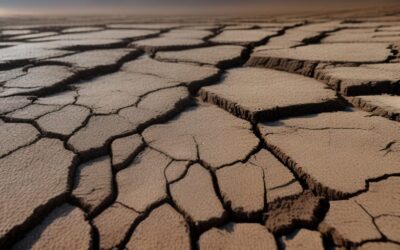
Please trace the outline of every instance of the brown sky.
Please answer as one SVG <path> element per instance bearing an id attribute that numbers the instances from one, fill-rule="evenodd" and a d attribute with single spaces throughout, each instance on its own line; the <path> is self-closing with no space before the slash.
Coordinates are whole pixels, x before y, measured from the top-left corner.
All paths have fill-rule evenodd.
<path id="1" fill-rule="evenodd" d="M 204 0 L 200 1 L 186 0 L 67 0 L 0 0 L 0 15 L 29 14 L 57 14 L 101 14 L 105 13 L 109 14 L 118 13 L 157 13 L 166 14 L 176 12 L 188 13 L 189 12 L 214 11 L 218 13 L 225 13 L 237 11 L 258 11 L 262 12 L 273 11 L 292 10 L 292 11 L 321 9 L 325 10 L 368 7 L 372 5 L 400 4 L 400 0 L 338 0 L 334 1 L 328 0 L 268 0 L 249 0 L 245 1 L 237 0 Z"/>

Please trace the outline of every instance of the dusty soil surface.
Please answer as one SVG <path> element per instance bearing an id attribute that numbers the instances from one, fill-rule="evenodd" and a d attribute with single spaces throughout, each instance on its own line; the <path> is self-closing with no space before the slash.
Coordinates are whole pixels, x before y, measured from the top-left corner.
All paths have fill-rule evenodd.
<path id="1" fill-rule="evenodd" d="M 400 249 L 400 7 L 387 9 L 271 16 L 112 18 L 88 17 L 57 19 L 6 19 L 0 30 L 0 249 Z"/>

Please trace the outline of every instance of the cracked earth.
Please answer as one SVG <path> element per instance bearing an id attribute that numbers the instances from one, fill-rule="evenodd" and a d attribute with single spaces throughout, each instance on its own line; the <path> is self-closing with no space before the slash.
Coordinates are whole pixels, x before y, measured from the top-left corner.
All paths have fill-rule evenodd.
<path id="1" fill-rule="evenodd" d="M 92 19 L 53 21 L 32 19 L 33 23 L 1 25 L 0 34 L 0 249 L 315 249 L 400 249 L 400 29 L 400 9 L 381 10 L 345 11 L 328 15 L 318 13 L 257 17 L 170 18 Z"/>

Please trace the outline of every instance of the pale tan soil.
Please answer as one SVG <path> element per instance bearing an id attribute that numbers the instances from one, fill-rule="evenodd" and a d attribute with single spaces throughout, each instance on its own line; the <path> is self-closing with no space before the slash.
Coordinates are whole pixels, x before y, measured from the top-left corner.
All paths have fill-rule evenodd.
<path id="1" fill-rule="evenodd" d="M 400 249 L 400 55 L 400 6 L 385 9 L 354 10 L 266 15 L 211 16 L 85 17 L 45 18 L 1 17 L 0 26 L 0 249 L 358 249 Z"/>

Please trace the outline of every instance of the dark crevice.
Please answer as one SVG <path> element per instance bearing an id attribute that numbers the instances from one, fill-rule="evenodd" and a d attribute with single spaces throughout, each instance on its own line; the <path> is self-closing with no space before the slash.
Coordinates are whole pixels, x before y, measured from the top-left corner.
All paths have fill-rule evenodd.
<path id="1" fill-rule="evenodd" d="M 233 219 L 232 212 L 229 207 L 228 208 L 223 200 L 219 187 L 216 177 L 215 172 L 205 166 L 204 162 L 198 161 L 200 162 L 193 162 L 188 168 L 192 167 L 196 164 L 200 165 L 208 171 L 210 175 L 215 193 L 221 204 L 223 206 L 224 212 L 220 218 L 212 218 L 208 221 L 203 221 L 197 225 L 190 219 L 190 215 L 187 214 L 176 205 L 176 209 L 182 214 L 190 226 L 191 227 L 192 237 L 193 242 L 197 242 L 198 239 L 202 233 L 208 230 L 213 227 L 221 226 L 231 219 Z M 172 196 L 168 187 L 169 196 L 173 202 Z"/>
<path id="2" fill-rule="evenodd" d="M 43 137 L 39 135 L 38 137 L 33 140 L 29 143 L 18 147 L 2 155 L 0 155 L 0 159 L 6 158 L 6 157 L 19 150 L 20 149 L 28 147 L 34 144 L 39 141 L 39 140 L 43 138 Z"/>
<path id="3" fill-rule="evenodd" d="M 386 63 L 397 62 L 399 62 L 400 58 L 399 50 L 400 45 L 391 44 L 389 48 L 390 48 L 391 52 L 391 54 L 387 59 Z"/>
<path id="4" fill-rule="evenodd" d="M 166 51 L 178 51 L 190 49 L 201 48 L 211 46 L 211 44 L 208 40 L 212 38 L 219 34 L 221 27 L 210 31 L 214 34 L 212 34 L 201 39 L 196 39 L 203 42 L 199 44 L 189 45 L 176 45 L 160 46 L 132 45 L 132 47 L 143 49 L 150 57 L 154 59 L 157 52 Z M 179 30 L 175 28 L 176 29 L 168 29 L 164 30 L 162 34 L 166 33 L 173 30 Z M 159 36 L 160 38 L 163 36 Z"/>
<path id="5" fill-rule="evenodd" d="M 361 207 L 362 211 L 363 209 L 365 213 L 369 215 L 368 216 L 372 219 L 371 220 L 374 225 L 376 229 L 380 234 L 382 238 L 382 240 L 387 240 L 385 236 L 382 232 L 378 226 L 375 221 L 375 219 L 363 205 L 358 202 L 356 201 L 358 200 L 354 200 L 354 201 L 357 205 Z"/>
<path id="6" fill-rule="evenodd" d="M 309 188 L 313 191 L 315 195 L 320 195 L 329 198 L 329 200 L 338 200 L 347 199 L 358 195 L 367 192 L 369 188 L 370 183 L 375 182 L 381 181 L 393 176 L 400 176 L 400 173 L 387 174 L 374 178 L 367 179 L 365 183 L 365 188 L 352 193 L 344 193 L 340 191 L 331 189 L 318 182 L 317 180 L 310 176 L 289 156 L 284 153 L 280 148 L 273 145 L 268 144 L 268 140 L 266 143 L 267 149 L 277 157 L 284 165 L 288 167 L 299 182 L 303 187 L 304 190 Z"/>
<path id="7" fill-rule="evenodd" d="M 175 117 L 183 111 L 191 102 L 191 97 L 185 99 L 181 99 L 178 103 L 175 104 L 175 107 L 167 112 L 138 125 L 130 131 L 116 135 L 110 136 L 104 143 L 101 147 L 96 148 L 92 148 L 83 152 L 79 152 L 74 149 L 72 145 L 68 144 L 68 147 L 73 151 L 79 154 L 85 161 L 107 154 L 107 149 L 110 148 L 111 143 L 113 140 L 135 134 L 136 133 L 140 134 L 148 127 L 152 125 L 157 124 L 163 123 Z"/>
<path id="8" fill-rule="evenodd" d="M 192 136 L 194 142 L 196 147 L 196 153 L 197 159 L 195 160 L 200 161 L 201 157 L 200 154 L 200 150 L 199 145 L 197 141 L 195 136 Z"/>
<path id="9" fill-rule="evenodd" d="M 364 245 L 370 243 L 392 243 L 398 245 L 400 249 L 400 244 L 397 242 L 389 240 L 384 240 L 380 239 L 376 240 L 377 239 L 373 240 L 365 240 L 357 244 L 349 243 L 343 247 L 346 247 L 350 250 L 356 249 L 363 246 Z"/>
<path id="10" fill-rule="evenodd" d="M 82 81 L 86 81 L 94 78 L 113 73 L 117 72 L 121 68 L 124 63 L 135 59 L 140 56 L 143 52 L 136 50 L 134 50 L 121 58 L 113 64 L 97 66 L 93 68 L 87 69 L 78 69 L 70 68 L 71 71 L 75 72 L 73 75 L 54 84 L 50 86 L 42 86 L 38 89 L 27 92 L 20 94 L 13 94 L 10 96 L 21 95 L 34 95 L 38 97 L 43 97 L 54 94 L 62 92 L 67 90 L 71 90 L 71 84 L 78 84 Z M 43 61 L 38 64 L 38 66 L 47 65 L 69 65 L 64 63 Z"/>
<path id="11" fill-rule="evenodd" d="M 371 113 L 371 116 L 381 116 L 393 121 L 400 121 L 400 112 L 399 112 L 388 110 L 383 106 L 374 104 L 364 100 L 363 99 L 362 97 L 352 97 L 354 98 L 348 100 L 352 103 L 353 107 L 354 106 L 358 109 Z"/>
<path id="12" fill-rule="evenodd" d="M 124 162 L 118 164 L 114 164 L 112 165 L 114 174 L 115 174 L 124 169 L 128 167 L 134 160 L 138 155 L 146 149 L 146 145 L 144 142 L 143 138 L 141 136 L 142 144 L 139 146 L 133 151 L 130 154 L 124 161 Z M 113 151 L 111 150 L 111 146 L 114 141 L 112 143 L 111 141 L 110 147 L 108 151 L 110 152 L 111 159 L 113 159 Z"/>
<path id="13" fill-rule="evenodd" d="M 116 201 L 112 204 L 118 204 L 124 207 L 125 208 L 129 209 L 135 212 L 136 213 L 140 214 L 143 212 L 138 211 L 131 207 L 125 204 L 118 201 Z"/>
<path id="14" fill-rule="evenodd" d="M 178 177 L 178 178 L 174 180 L 169 182 L 168 184 L 170 185 L 180 181 L 180 180 L 184 179 L 188 172 L 190 166 L 196 163 L 195 161 L 188 161 L 188 165 L 187 163 L 185 170 L 182 174 L 182 175 Z"/>
<path id="15" fill-rule="evenodd" d="M 100 241 L 99 232 L 97 228 L 93 223 L 91 220 L 86 221 L 88 222 L 91 228 L 91 244 L 90 248 L 94 250 L 100 249 Z"/>
<path id="16" fill-rule="evenodd" d="M 117 110 L 116 112 L 118 112 L 123 109 L 131 107 L 138 107 L 138 106 L 143 99 L 144 99 L 148 96 L 156 92 L 164 90 L 177 88 L 181 87 L 185 87 L 186 85 L 182 83 L 181 84 L 173 85 L 175 86 L 164 87 L 156 89 L 153 90 L 139 96 L 138 99 L 133 105 L 124 107 Z"/>
<path id="17" fill-rule="evenodd" d="M 32 103 L 27 106 L 17 109 L 11 112 L 4 116 L 0 115 L 0 119 L 2 116 L 5 121 L 16 123 L 15 122 L 25 123 L 29 123 L 36 127 L 36 126 L 39 127 L 37 124 L 36 120 L 37 120 L 46 115 L 59 111 L 68 105 L 57 105 L 49 104 L 51 105 L 35 103 Z M 28 107 L 33 105 L 45 106 L 49 106 L 58 107 L 54 110 L 48 111 L 42 114 L 38 115 L 33 118 L 17 118 L 9 115 L 17 111 L 20 111 L 26 108 L 30 108 Z M 40 132 L 43 133 L 44 135 L 44 132 Z"/>
<path id="18" fill-rule="evenodd" d="M 113 42 L 109 44 L 99 45 L 81 45 L 67 46 L 62 48 L 58 48 L 58 50 L 67 50 L 66 53 L 62 55 L 55 56 L 37 60 L 33 59 L 26 59 L 14 60 L 4 63 L 0 63 L 0 70 L 8 70 L 13 69 L 18 67 L 22 67 L 31 64 L 35 64 L 40 63 L 47 60 L 60 58 L 76 54 L 80 52 L 84 52 L 93 50 L 97 50 L 126 48 L 131 42 L 145 39 L 157 37 L 164 32 L 164 31 L 153 34 L 134 38 L 128 38 L 122 39 L 118 42 Z M 111 73 L 118 71 L 121 65 L 117 65 L 115 69 L 100 68 L 95 70 L 89 70 L 82 73 L 83 77 L 81 78 L 89 77 L 91 78 L 106 74 Z M 39 95 L 44 95 L 48 92 L 44 91 L 38 91 L 33 93 Z M 51 88 L 47 91 L 57 91 L 57 88 Z M 126 58 L 121 62 L 116 63 L 118 64 L 122 64 Z M 89 74 L 100 74 L 95 76 Z M 100 72 L 105 70 L 110 72 Z M 67 51 L 72 51 L 68 53 Z"/>
<path id="19" fill-rule="evenodd" d="M 196 228 L 192 220 L 176 205 L 172 197 L 170 187 L 172 183 L 168 183 L 168 180 L 166 176 L 166 171 L 168 167 L 169 166 L 167 166 L 164 171 L 164 177 L 166 181 L 166 190 L 168 199 L 167 202 L 170 205 L 184 218 L 189 228 L 189 233 L 191 244 L 191 249 L 193 250 L 197 250 L 197 241 L 199 236 L 196 232 Z M 187 165 L 185 176 L 188 171 L 191 166 L 192 165 Z M 172 163 L 173 161 L 169 162 Z M 180 178 L 183 179 L 184 177 Z"/>
<path id="20" fill-rule="evenodd" d="M 5 234 L 4 234 L 0 240 L 0 245 L 5 249 L 11 249 L 11 246 L 17 243 L 18 241 L 23 239 L 26 233 L 32 230 L 43 221 L 48 214 L 55 208 L 61 205 L 67 201 L 67 194 L 63 194 L 54 198 L 49 200 L 47 204 L 37 207 L 29 217 L 21 224 L 15 227 L 10 230 Z"/>
<path id="21" fill-rule="evenodd" d="M 234 165 L 238 163 L 245 163 L 249 161 L 249 159 L 259 152 L 263 149 L 267 148 L 266 147 L 264 140 L 263 140 L 260 132 L 256 124 L 252 123 L 252 128 L 251 130 L 255 137 L 257 137 L 258 141 L 258 142 L 257 146 L 252 149 L 244 158 L 230 163 L 219 166 L 217 169 L 222 169 L 220 168 L 228 167 Z"/>
<path id="22" fill-rule="evenodd" d="M 115 182 L 113 177 L 112 180 L 112 184 L 111 182 L 112 189 L 111 193 L 106 197 L 102 198 L 102 200 L 96 207 L 92 208 L 90 204 L 85 204 L 84 200 L 82 200 L 74 195 L 72 193 L 71 195 L 70 202 L 81 208 L 85 213 L 88 219 L 91 219 L 95 217 L 105 210 L 107 208 L 113 204 L 118 194 Z M 74 185 L 76 182 L 75 180 Z M 74 187 L 75 189 L 75 184 Z"/>
<path id="23" fill-rule="evenodd" d="M 282 237 L 280 235 L 274 234 L 274 236 L 276 244 L 278 250 L 285 250 L 286 248 L 286 247 L 283 240 L 282 241 Z"/>
<path id="24" fill-rule="evenodd" d="M 370 217 L 372 223 L 381 236 L 379 239 L 371 239 L 363 240 L 359 242 L 355 243 L 354 242 L 346 241 L 344 238 L 344 244 L 343 242 L 344 247 L 351 249 L 353 249 L 361 246 L 367 243 L 371 243 L 376 242 L 376 243 L 383 242 L 387 242 L 396 244 L 400 244 L 398 242 L 392 241 L 385 236 L 376 223 L 375 218 L 368 211 L 364 206 L 355 200 L 354 202 Z"/>
<path id="25" fill-rule="evenodd" d="M 322 40 L 327 37 L 332 33 L 342 30 L 346 29 L 342 27 L 338 27 L 340 28 L 336 28 L 324 31 L 319 32 L 319 34 L 318 35 L 305 38 L 301 41 L 301 44 L 293 47 L 293 48 L 298 47 L 305 46 L 313 44 L 321 44 Z"/>
<path id="26" fill-rule="evenodd" d="M 292 180 L 288 182 L 278 186 L 276 186 L 268 190 L 274 190 L 282 188 L 289 186 L 294 183 L 297 183 L 297 180 L 296 179 L 292 179 Z"/>
<path id="27" fill-rule="evenodd" d="M 265 214 L 267 212 L 268 208 L 267 190 L 266 175 L 266 170 L 258 166 L 257 167 L 261 169 L 263 176 L 262 175 L 263 181 L 263 189 L 264 193 L 263 198 L 264 199 L 263 202 L 264 206 L 262 212 L 262 214 Z M 255 164 L 254 166 L 256 166 Z"/>
<path id="28" fill-rule="evenodd" d="M 248 48 L 244 48 L 242 52 L 238 56 L 231 59 L 224 60 L 220 61 L 216 64 L 203 63 L 193 60 L 184 60 L 176 59 L 162 58 L 155 56 L 158 54 L 156 54 L 152 57 L 153 59 L 161 62 L 178 63 L 188 63 L 200 66 L 214 66 L 222 70 L 240 66 L 243 65 L 248 58 L 249 56 L 249 52 Z M 209 46 L 205 48 L 210 48 L 210 46 Z M 214 45 L 217 46 L 219 45 Z"/>
<path id="29" fill-rule="evenodd" d="M 136 228 L 139 224 L 147 218 L 153 210 L 161 206 L 166 202 L 164 200 L 162 203 L 154 205 L 153 207 L 149 208 L 144 212 L 143 213 L 139 213 L 139 216 L 134 220 L 129 229 L 126 233 L 122 241 L 115 247 L 120 250 L 125 250 L 125 248 Z M 130 208 L 130 209 L 134 210 L 131 208 Z"/>
<path id="30" fill-rule="evenodd" d="M 35 208 L 32 214 L 28 217 L 19 225 L 13 228 L 3 235 L 0 239 L 0 244 L 4 249 L 8 249 L 15 244 L 24 237 L 26 233 L 32 230 L 44 220 L 49 213 L 57 207 L 62 205 L 64 203 L 68 202 L 73 184 L 73 180 L 76 169 L 79 164 L 79 157 L 75 154 L 70 164 L 67 179 L 68 177 L 68 186 L 67 191 L 57 196 L 50 199 L 46 203 Z"/>
<path id="31" fill-rule="evenodd" d="M 210 227 L 207 228 L 203 228 L 205 229 L 200 231 L 204 232 L 212 227 L 216 227 L 221 226 L 227 222 L 228 221 L 233 221 L 235 217 L 235 215 L 232 209 L 230 204 L 227 202 L 225 202 L 219 186 L 218 180 L 216 175 L 215 170 L 210 170 L 212 169 L 202 166 L 207 169 L 209 169 L 208 170 L 210 174 L 215 194 L 223 207 L 225 211 L 225 212 L 220 221 L 214 224 L 214 223 L 208 226 Z M 201 234 L 199 231 L 199 235 Z"/>
<path id="32" fill-rule="evenodd" d="M 331 235 L 329 233 L 328 235 L 324 234 L 321 233 L 322 238 L 322 242 L 325 250 L 333 250 L 337 249 L 337 248 L 333 240 Z M 343 248 L 347 250 L 349 249 L 345 247 L 344 247 Z"/>
<path id="33" fill-rule="evenodd" d="M 177 159 L 167 153 L 160 150 L 154 147 L 153 147 L 148 143 L 144 140 L 145 142 L 146 147 L 150 148 L 150 149 L 155 151 L 175 161 L 191 161 L 188 159 Z"/>
<path id="34" fill-rule="evenodd" d="M 276 149 L 267 144 L 269 143 L 263 138 L 261 139 L 265 142 L 266 148 L 276 159 L 289 169 L 292 174 L 301 186 L 302 186 L 303 190 L 305 190 L 309 189 L 309 187 L 307 183 L 308 182 L 304 180 L 301 175 L 299 175 L 291 165 L 292 165 L 292 163 L 288 161 L 290 160 L 285 158 L 287 157 L 281 157 L 280 152 L 275 150 Z"/>
<path id="35" fill-rule="evenodd" d="M 66 46 L 59 49 L 68 50 L 82 52 L 93 50 L 104 49 L 112 49 L 125 48 L 129 46 L 129 44 L 135 41 L 143 40 L 158 37 L 163 32 L 158 32 L 158 33 L 131 38 L 123 38 L 119 40 L 121 41 L 112 42 L 108 44 L 92 45 L 80 45 Z"/>

